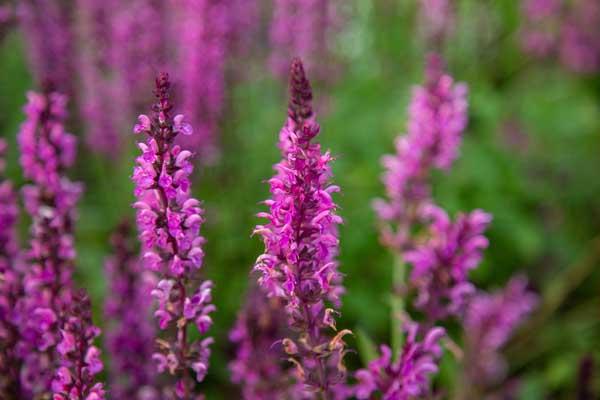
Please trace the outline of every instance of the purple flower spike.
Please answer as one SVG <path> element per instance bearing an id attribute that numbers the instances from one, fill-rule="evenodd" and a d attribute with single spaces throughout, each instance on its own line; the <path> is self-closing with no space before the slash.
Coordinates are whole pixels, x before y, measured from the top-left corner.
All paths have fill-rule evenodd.
<path id="1" fill-rule="evenodd" d="M 443 72 L 443 62 L 439 56 L 431 55 L 427 62 L 425 87 L 415 87 L 409 110 L 409 118 L 407 134 L 396 139 L 396 154 L 385 156 L 382 161 L 386 170 L 383 176 L 383 180 L 386 190 L 387 200 L 377 200 L 374 205 L 380 219 L 387 225 L 382 232 L 382 242 L 400 253 L 412 247 L 411 230 L 418 221 L 422 207 L 431 203 L 431 193 L 429 178 L 432 168 L 448 170 L 457 156 L 458 150 L 467 121 L 466 85 L 454 82 L 452 78 Z"/>
<path id="2" fill-rule="evenodd" d="M 154 387 L 155 369 L 148 361 L 152 357 L 154 332 L 151 322 L 150 305 L 148 299 L 155 281 L 148 271 L 143 271 L 135 246 L 132 242 L 132 229 L 126 220 L 118 226 L 111 239 L 114 253 L 105 263 L 106 279 L 109 285 L 107 298 L 105 304 L 105 313 L 108 323 L 106 331 L 106 346 L 110 354 L 111 360 L 110 376 L 111 380 L 111 399 L 117 400 L 138 399 L 150 400 L 158 398 L 158 393 Z"/>
<path id="3" fill-rule="evenodd" d="M 200 234 L 200 228 L 203 221 L 203 211 L 198 200 L 190 196 L 190 175 L 193 169 L 190 159 L 191 153 L 173 143 L 180 132 L 192 130 L 179 116 L 172 118 L 172 105 L 169 99 L 170 82 L 167 74 L 161 74 L 156 80 L 155 94 L 157 99 L 151 117 L 143 116 L 139 118 L 141 128 L 135 129 L 147 135 L 146 141 L 138 143 L 142 154 L 136 158 L 137 165 L 134 170 L 135 194 L 138 200 L 134 205 L 137 210 L 137 223 L 143 245 L 147 250 L 143 257 L 143 264 L 146 269 L 157 272 L 160 279 L 151 295 L 157 300 L 158 308 L 154 313 L 164 334 L 157 340 L 159 350 L 152 355 L 160 372 L 166 372 L 176 377 L 177 382 L 168 395 L 183 399 L 191 399 L 194 386 L 193 380 L 202 381 L 207 371 L 212 339 L 192 340 L 188 337 L 188 327 L 194 324 L 203 335 L 213 323 L 209 314 L 216 309 L 211 303 L 211 281 L 199 282 L 199 274 L 203 260 L 203 238 Z"/>
<path id="4" fill-rule="evenodd" d="M 511 279 L 504 289 L 493 293 L 480 292 L 470 301 L 464 318 L 466 353 L 465 363 L 470 384 L 481 387 L 498 383 L 505 377 L 506 363 L 502 356 L 500 351 L 516 330 L 528 317 L 535 308 L 538 302 L 538 297 L 527 289 L 527 281 L 522 275 Z"/>
<path id="5" fill-rule="evenodd" d="M 24 0 L 17 3 L 17 15 L 19 22 L 25 36 L 30 64 L 38 84 L 52 90 L 56 90 L 72 95 L 74 78 L 74 41 L 71 7 L 67 3 L 56 0 Z"/>
<path id="6" fill-rule="evenodd" d="M 44 394 L 49 391 L 56 360 L 54 350 L 60 339 L 59 327 L 61 317 L 70 306 L 72 293 L 72 275 L 75 253 L 73 238 L 74 209 L 82 188 L 80 184 L 72 182 L 65 176 L 65 170 L 73 164 L 75 156 L 75 138 L 64 131 L 64 121 L 66 117 L 66 98 L 58 93 L 40 94 L 30 92 L 28 96 L 29 102 L 24 108 L 27 118 L 21 127 L 18 137 L 21 153 L 21 163 L 24 176 L 32 182 L 23 188 L 25 208 L 32 218 L 29 248 L 23 257 L 27 267 L 24 272 L 24 294 L 17 303 L 16 311 L 21 340 L 16 349 L 24 364 L 21 373 L 21 381 L 27 396 Z"/>
<path id="7" fill-rule="evenodd" d="M 405 260 L 413 266 L 410 278 L 411 285 L 417 289 L 418 293 L 415 306 L 424 312 L 431 323 L 448 317 L 452 315 L 461 315 L 465 308 L 468 298 L 475 290 L 473 286 L 468 280 L 468 272 L 479 264 L 482 256 L 482 252 L 488 245 L 488 241 L 483 234 L 491 220 L 491 216 L 480 210 L 476 210 L 468 214 L 460 214 L 455 221 L 451 221 L 445 211 L 432 205 L 423 209 L 423 218 L 431 221 L 429 236 L 428 240 L 414 249 L 405 253 Z"/>
<path id="8" fill-rule="evenodd" d="M 100 334 L 100 330 L 92 324 L 91 305 L 88 295 L 82 290 L 73 295 L 73 302 L 67 311 L 68 315 L 60 330 L 61 340 L 57 347 L 60 363 L 52 384 L 53 400 L 105 400 L 105 392 L 102 383 L 96 383 L 94 377 L 104 368 L 100 358 L 100 350 L 92 344 L 94 339 Z"/>
<path id="9" fill-rule="evenodd" d="M 15 352 L 19 337 L 19 331 L 15 321 L 15 309 L 18 299 L 22 293 L 21 269 L 19 265 L 16 226 L 18 218 L 18 212 L 17 195 L 11 182 L 4 179 L 5 162 L 4 157 L 7 146 L 5 141 L 0 138 L 0 398 L 9 399 L 20 392 L 19 371 L 21 363 Z"/>
<path id="10" fill-rule="evenodd" d="M 386 345 L 381 346 L 381 357 L 370 362 L 368 368 L 357 371 L 355 375 L 358 382 L 355 388 L 355 394 L 358 399 L 371 399 L 374 393 L 380 393 L 382 400 L 407 400 L 425 398 L 429 390 L 429 378 L 438 371 L 438 363 L 442 353 L 442 349 L 439 342 L 446 332 L 441 328 L 433 328 L 426 333 L 421 341 L 417 341 L 417 334 L 420 327 L 415 323 L 409 323 L 405 326 L 407 333 L 406 341 L 399 359 L 396 363 L 392 361 L 392 350 Z"/>
<path id="11" fill-rule="evenodd" d="M 117 4 L 108 0 L 77 0 L 79 35 L 78 67 L 81 83 L 80 91 L 78 92 L 80 111 L 86 130 L 86 140 L 91 150 L 113 158 L 119 155 L 119 151 L 122 139 L 120 132 L 125 122 L 123 116 L 128 115 L 126 102 L 131 98 L 125 96 L 126 91 L 117 92 L 122 89 L 115 81 L 111 52 L 127 44 L 125 42 L 115 43 L 111 42 Z"/>
<path id="12" fill-rule="evenodd" d="M 231 12 L 231 1 L 226 2 L 210 0 L 183 0 L 178 10 L 178 29 L 177 33 L 179 38 L 178 59 L 179 75 L 185 83 L 181 85 L 182 110 L 190 118 L 195 130 L 193 135 L 188 131 L 184 130 L 178 140 L 186 147 L 200 154 L 200 160 L 203 164 L 214 162 L 218 155 L 218 136 L 219 122 L 224 106 L 226 67 L 230 32 L 234 29 Z"/>
<path id="13" fill-rule="evenodd" d="M 299 334 L 294 340 L 288 338 L 283 341 L 284 350 L 297 366 L 300 378 L 310 390 L 332 396 L 333 387 L 345 379 L 345 369 L 343 365 L 344 347 L 343 337 L 350 330 L 342 330 L 332 338 L 326 331 L 335 329 L 335 309 L 329 308 L 326 303 L 330 302 L 339 307 L 339 297 L 342 291 L 340 274 L 337 269 L 338 239 L 338 225 L 343 221 L 336 213 L 336 206 L 331 195 L 340 189 L 328 183 L 331 176 L 330 163 L 333 157 L 327 152 L 322 154 L 320 145 L 312 141 L 319 133 L 320 128 L 315 119 L 311 104 L 312 92 L 301 61 L 297 58 L 292 62 L 290 78 L 290 98 L 287 121 L 280 133 L 280 148 L 284 160 L 275 165 L 276 175 L 269 181 L 272 198 L 265 202 L 270 211 L 258 214 L 267 220 L 266 225 L 257 225 L 254 232 L 262 237 L 266 250 L 257 260 L 254 268 L 262 274 L 258 281 L 270 296 L 280 297 L 284 300 L 291 328 Z"/>
<path id="14" fill-rule="evenodd" d="M 236 356 L 229 366 L 232 376 L 232 381 L 241 386 L 244 400 L 272 400 L 292 398 L 302 398 L 302 387 L 298 384 L 291 370 L 283 365 L 281 355 L 274 344 L 289 334 L 287 327 L 283 301 L 275 297 L 267 298 L 260 288 L 253 288 L 248 297 L 244 308 L 239 314 L 235 325 L 230 334 L 230 339 L 236 346 Z"/>

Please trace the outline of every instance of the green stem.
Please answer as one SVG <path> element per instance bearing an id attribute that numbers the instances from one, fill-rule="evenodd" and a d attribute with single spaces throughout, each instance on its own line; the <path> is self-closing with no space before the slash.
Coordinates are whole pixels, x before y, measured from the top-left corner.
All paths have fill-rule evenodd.
<path id="1" fill-rule="evenodd" d="M 398 358 L 404 342 L 404 335 L 401 322 L 401 316 L 404 311 L 405 306 L 404 295 L 406 267 L 402 257 L 398 253 L 394 260 L 394 265 L 392 283 L 393 283 L 391 297 L 390 296 L 391 310 L 391 316 L 390 320 L 391 326 L 391 340 L 392 352 L 394 359 Z"/>

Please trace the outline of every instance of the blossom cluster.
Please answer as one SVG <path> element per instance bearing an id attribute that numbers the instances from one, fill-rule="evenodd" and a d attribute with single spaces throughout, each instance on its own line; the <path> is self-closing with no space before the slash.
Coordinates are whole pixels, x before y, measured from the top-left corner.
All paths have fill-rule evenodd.
<path id="1" fill-rule="evenodd" d="M 428 394 L 430 376 L 438 371 L 438 362 L 442 352 L 440 341 L 445 336 L 445 331 L 441 328 L 433 328 L 426 333 L 421 341 L 417 340 L 419 328 L 418 324 L 408 322 L 405 327 L 407 332 L 406 341 L 398 361 L 392 361 L 392 350 L 386 345 L 381 346 L 381 356 L 369 363 L 368 368 L 357 371 L 356 376 L 358 383 L 355 390 L 357 399 L 371 399 L 374 392 L 380 392 L 383 400 L 406 400 L 422 398 Z"/>
<path id="2" fill-rule="evenodd" d="M 488 241 L 483 234 L 491 220 L 491 216 L 480 210 L 475 210 L 470 213 L 458 215 L 455 221 L 451 221 L 446 212 L 439 207 L 429 206 L 423 210 L 424 217 L 431 220 L 429 227 L 429 235 L 427 240 L 404 254 L 404 259 L 413 266 L 410 277 L 411 285 L 417 289 L 418 295 L 414 305 L 422 311 L 430 322 L 442 320 L 450 316 L 460 316 L 468 303 L 469 298 L 475 291 L 475 287 L 468 281 L 468 272 L 478 266 L 482 256 L 482 252 L 488 245 Z"/>
<path id="3" fill-rule="evenodd" d="M 464 317 L 464 322 L 466 357 L 465 363 L 470 384 L 476 386 L 494 385 L 504 377 L 506 370 L 506 362 L 500 353 L 501 349 L 534 309 L 538 301 L 538 297 L 527 289 L 527 280 L 520 275 L 511 279 L 503 289 L 494 293 L 480 292 L 470 301 Z"/>
<path id="4" fill-rule="evenodd" d="M 329 183 L 331 155 L 327 152 L 322 154 L 320 145 L 312 141 L 319 133 L 320 129 L 311 106 L 312 91 L 301 61 L 297 58 L 292 63 L 290 75 L 290 98 L 287 121 L 281 131 L 279 144 L 283 159 L 275 166 L 276 174 L 269 182 L 272 198 L 264 202 L 270 209 L 258 215 L 267 219 L 267 224 L 256 226 L 254 233 L 262 237 L 266 251 L 259 256 L 254 267 L 261 275 L 259 282 L 270 296 L 283 298 L 289 318 L 289 326 L 298 333 L 296 338 L 283 339 L 284 350 L 297 366 L 302 380 L 310 390 L 332 396 L 335 386 L 344 380 L 345 370 L 343 366 L 344 348 L 343 336 L 350 332 L 344 329 L 332 338 L 326 331 L 336 329 L 335 320 L 338 311 L 327 306 L 329 302 L 339 306 L 339 297 L 342 291 L 340 275 L 336 258 L 338 251 L 337 227 L 343 221 L 336 213 L 336 205 L 330 195 L 340 189 Z"/>
<path id="5" fill-rule="evenodd" d="M 137 157 L 133 177 L 137 201 L 134 205 L 137 211 L 137 221 L 142 244 L 146 250 L 143 256 L 143 267 L 156 273 L 160 279 L 152 293 L 158 304 L 158 308 L 154 314 L 164 335 L 158 340 L 158 350 L 152 356 L 160 372 L 167 371 L 178 378 L 173 391 L 178 398 L 190 399 L 194 384 L 190 376 L 190 368 L 195 374 L 195 381 L 202 381 L 207 371 L 212 337 L 194 341 L 188 334 L 188 328 L 193 324 L 202 335 L 206 334 L 212 323 L 210 313 L 216 308 L 211 303 L 212 282 L 207 280 L 200 283 L 198 275 L 202 266 L 204 254 L 202 247 L 204 240 L 199 232 L 203 219 L 203 211 L 198 200 L 190 196 L 190 175 L 193 169 L 190 159 L 192 153 L 173 143 L 179 134 L 191 135 L 194 131 L 181 114 L 172 117 L 173 106 L 169 98 L 170 83 L 167 74 L 160 74 L 156 81 L 155 95 L 157 99 L 151 117 L 142 114 L 134 128 L 135 134 L 143 134 L 148 138 L 138 144 L 142 154 Z"/>
<path id="6" fill-rule="evenodd" d="M 428 56 L 425 87 L 418 86 L 414 89 L 410 106 L 407 133 L 396 140 L 396 154 L 383 157 L 383 164 L 386 169 L 383 179 L 388 200 L 376 200 L 374 206 L 379 217 L 385 224 L 382 234 L 383 243 L 401 253 L 412 246 L 411 231 L 419 221 L 424 207 L 432 203 L 429 176 L 434 168 L 448 170 L 457 156 L 458 150 L 467 121 L 467 116 L 466 85 L 454 82 L 453 78 L 444 72 L 442 59 L 435 54 Z"/>
<path id="7" fill-rule="evenodd" d="M 563 0 L 524 0 L 522 8 L 523 12 L 522 43 L 525 50 L 537 57 L 556 56 L 566 66 L 576 72 L 584 74 L 592 74 L 600 69 L 600 4 L 595 0 L 580 0 L 568 2 Z"/>
<path id="8" fill-rule="evenodd" d="M 61 339 L 57 346 L 57 351 L 59 355 L 61 364 L 52 383 L 53 400 L 105 400 L 105 392 L 102 383 L 96 383 L 94 377 L 104 368 L 100 357 L 100 350 L 92 344 L 94 340 L 100 333 L 100 329 L 93 325 L 91 314 L 91 303 L 86 292 L 81 290 L 73 294 L 73 301 L 67 311 L 67 316 L 60 329 Z"/>
<path id="9" fill-rule="evenodd" d="M 16 350 L 24 364 L 21 375 L 24 389 L 27 393 L 42 393 L 48 389 L 56 362 L 55 348 L 60 339 L 59 331 L 62 315 L 72 301 L 72 274 L 75 255 L 73 240 L 74 208 L 81 191 L 81 185 L 70 181 L 64 174 L 66 169 L 74 163 L 76 139 L 63 128 L 66 115 L 66 98 L 58 93 L 42 94 L 29 92 L 29 101 L 25 108 L 27 119 L 22 125 L 18 137 L 21 153 L 21 164 L 24 176 L 32 182 L 23 188 L 24 206 L 32 220 L 28 250 L 23 254 L 26 265 L 23 278 L 23 294 L 17 302 L 15 319 L 20 331 L 20 341 Z"/>
<path id="10" fill-rule="evenodd" d="M 151 323 L 151 308 L 148 300 L 155 282 L 153 277 L 148 272 L 143 270 L 139 260 L 139 254 L 130 224 L 126 220 L 117 227 L 111 238 L 113 253 L 105 262 L 105 274 L 108 285 L 108 292 L 112 294 L 106 298 L 104 309 L 107 325 L 105 332 L 105 344 L 111 356 L 110 380 L 111 398 L 116 400 L 135 399 L 142 399 L 146 400 L 157 399 L 156 377 L 154 366 L 148 362 L 152 356 L 155 330 Z"/>

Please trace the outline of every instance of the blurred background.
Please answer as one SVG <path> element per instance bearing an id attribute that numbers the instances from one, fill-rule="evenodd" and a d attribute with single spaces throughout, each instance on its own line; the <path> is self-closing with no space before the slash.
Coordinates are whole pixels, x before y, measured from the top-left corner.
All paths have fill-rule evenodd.
<path id="1" fill-rule="evenodd" d="M 279 157 L 276 142 L 286 115 L 286 70 L 291 54 L 304 56 L 312 79 L 323 146 L 335 154 L 334 180 L 343 189 L 336 199 L 345 222 L 341 230 L 341 268 L 347 289 L 339 324 L 379 343 L 388 341 L 392 255 L 380 245 L 372 200 L 383 195 L 381 156 L 394 151 L 393 138 L 405 131 L 407 107 L 413 85 L 422 83 L 425 54 L 436 50 L 446 58 L 449 73 L 469 86 L 469 123 L 459 158 L 450 172 L 434 175 L 434 198 L 452 213 L 480 208 L 494 214 L 483 264 L 470 276 L 483 289 L 500 288 L 517 270 L 526 274 L 543 301 L 537 313 L 506 347 L 512 374 L 521 381 L 519 399 L 574 399 L 585 357 L 600 359 L 600 44 L 600 2 L 596 0 L 552 1 L 457 0 L 444 2 L 405 0 L 343 0 L 296 16 L 278 0 L 199 1 L 183 10 L 178 2 L 126 1 L 48 1 L 0 2 L 0 134 L 9 141 L 8 177 L 22 184 L 15 138 L 22 120 L 26 91 L 48 85 L 70 94 L 70 130 L 80 138 L 78 161 L 70 176 L 86 184 L 76 229 L 78 260 L 75 280 L 90 290 L 100 326 L 105 288 L 102 264 L 110 249 L 108 238 L 122 217 L 133 218 L 131 174 L 136 153 L 131 129 L 138 113 L 150 107 L 152 75 L 165 68 L 175 81 L 175 105 L 190 116 L 200 138 L 192 144 L 199 158 L 194 191 L 207 209 L 205 274 L 215 281 L 215 346 L 206 383 L 208 398 L 236 398 L 237 389 L 230 383 L 227 363 L 234 354 L 227 338 L 251 278 L 250 270 L 263 245 L 250 236 L 269 189 L 265 183 Z M 447 354 L 435 384 L 441 388 L 456 385 L 454 360 Z M 351 370 L 362 365 L 359 356 L 349 355 Z M 25 239 L 28 222 L 24 216 L 22 234 Z M 360 340 L 350 339 L 350 347 L 360 347 Z"/>

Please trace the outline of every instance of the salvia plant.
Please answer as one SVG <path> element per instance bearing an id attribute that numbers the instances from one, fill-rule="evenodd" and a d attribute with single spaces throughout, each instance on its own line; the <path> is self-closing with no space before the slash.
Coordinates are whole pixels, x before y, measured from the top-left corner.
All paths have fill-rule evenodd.
<path id="1" fill-rule="evenodd" d="M 27 393 L 38 394 L 50 389 L 54 369 L 61 363 L 55 350 L 61 339 L 60 331 L 73 301 L 73 287 L 72 276 L 75 259 L 73 234 L 74 222 L 74 209 L 82 189 L 81 184 L 70 181 L 64 173 L 73 164 L 75 157 L 75 137 L 65 131 L 64 123 L 66 116 L 66 97 L 56 92 L 42 94 L 31 92 L 28 95 L 29 101 L 25 108 L 26 120 L 22 125 L 18 138 L 21 154 L 20 160 L 24 176 L 30 181 L 22 190 L 25 208 L 32 220 L 28 249 L 22 254 L 26 264 L 23 273 L 23 294 L 16 307 L 16 320 L 20 330 L 20 341 L 17 346 L 17 350 L 24 363 L 21 373 L 23 388 Z"/>
<path id="2" fill-rule="evenodd" d="M 137 163 L 133 175 L 135 186 L 137 221 L 142 245 L 146 250 L 142 258 L 143 266 L 151 271 L 156 272 L 159 280 L 152 293 L 158 304 L 154 314 L 163 333 L 157 339 L 157 350 L 151 355 L 159 371 L 174 376 L 176 381 L 172 387 L 166 388 L 168 395 L 184 399 L 194 398 L 194 382 L 201 382 L 206 375 L 212 338 L 208 337 L 197 340 L 188 335 L 189 327 L 194 325 L 201 334 L 206 334 L 212 323 L 210 315 L 216 308 L 211 303 L 212 282 L 198 276 L 201 271 L 204 255 L 202 247 L 204 239 L 199 233 L 203 218 L 203 211 L 198 200 L 190 196 L 190 175 L 193 169 L 190 159 L 192 153 L 173 143 L 179 134 L 193 135 L 193 129 L 180 114 L 173 116 L 173 105 L 170 99 L 170 84 L 168 75 L 162 73 L 156 80 L 155 96 L 157 100 L 153 107 L 151 116 L 140 115 L 138 124 L 134 126 L 134 133 L 146 136 L 146 140 L 137 143 L 142 153 L 135 159 Z"/>
<path id="3" fill-rule="evenodd" d="M 204 206 L 192 193 L 193 160 L 214 161 L 219 154 L 216 135 L 225 109 L 229 53 L 247 51 L 261 15 L 259 1 L 186 0 L 177 2 L 77 0 L 78 14 L 61 1 L 23 0 L 15 11 L 27 39 L 27 48 L 41 92 L 29 92 L 17 138 L 24 184 L 20 190 L 4 176 L 7 143 L 0 139 L 0 400 L 114 400 L 205 399 L 204 385 L 214 340 L 227 341 L 211 330 L 216 309 L 204 265 Z M 468 120 L 468 89 L 448 73 L 442 56 L 433 53 L 426 61 L 424 84 L 413 87 L 405 133 L 396 139 L 395 153 L 382 157 L 384 197 L 373 202 L 382 246 L 391 251 L 390 339 L 363 356 L 364 366 L 353 369 L 345 365 L 354 354 L 352 330 L 339 325 L 345 287 L 339 261 L 341 213 L 336 200 L 340 188 L 333 183 L 333 154 L 323 149 L 307 70 L 319 83 L 330 78 L 324 59 L 332 59 L 332 33 L 342 26 L 340 2 L 321 0 L 275 0 L 269 33 L 273 48 L 269 57 L 275 74 L 289 74 L 289 98 L 285 120 L 276 140 L 280 158 L 268 183 L 269 193 L 252 234 L 261 238 L 263 249 L 252 266 L 248 293 L 229 334 L 231 379 L 245 400 L 371 399 L 406 400 L 441 398 L 449 393 L 435 384 L 442 357 L 453 357 L 460 370 L 456 399 L 502 398 L 511 394 L 517 382 L 511 380 L 503 349 L 539 303 L 523 276 L 512 277 L 505 287 L 489 292 L 477 288 L 469 275 L 482 261 L 492 216 L 481 209 L 451 214 L 434 197 L 434 173 L 449 174 L 459 155 Z M 77 139 L 67 131 L 67 98 L 74 98 L 92 150 L 115 154 L 129 116 L 145 105 L 153 81 L 155 99 L 149 113 L 139 115 L 133 130 L 138 149 L 130 182 L 134 187 L 135 228 L 125 217 L 110 236 L 111 251 L 103 266 L 108 294 L 103 305 L 104 324 L 95 324 L 90 296 L 73 279 L 77 263 L 75 240 L 76 208 L 84 186 L 68 177 L 76 161 Z M 535 0 L 523 6 L 529 19 L 521 31 L 525 46 L 538 56 L 556 54 L 575 71 L 588 72 L 598 68 L 598 41 L 594 36 L 600 12 L 591 0 L 561 6 L 557 0 Z M 456 4 L 449 0 L 423 0 L 419 11 L 429 43 L 437 49 L 455 30 Z M 22 246 L 17 235 L 21 200 L 30 226 Z M 179 84 L 173 85 L 167 72 L 154 77 L 157 69 L 173 70 Z M 99 345 L 100 326 L 104 329 L 103 346 Z M 105 366 L 100 347 L 109 355 Z M 181 115 L 173 99 L 180 98 Z"/>
<path id="4" fill-rule="evenodd" d="M 274 166 L 275 175 L 268 181 L 271 195 L 259 216 L 267 221 L 253 230 L 263 240 L 264 250 L 253 266 L 259 286 L 253 286 L 229 336 L 236 353 L 229 366 L 232 381 L 240 386 L 243 399 L 368 399 L 411 400 L 435 394 L 431 384 L 445 347 L 459 359 L 464 384 L 458 398 L 477 398 L 492 393 L 507 393 L 511 387 L 506 381 L 506 363 L 500 351 L 538 303 L 523 277 L 513 278 L 504 289 L 491 293 L 477 290 L 468 278 L 469 271 L 477 267 L 488 244 L 484 234 L 492 216 L 480 210 L 451 217 L 432 197 L 432 170 L 448 171 L 457 157 L 467 122 L 467 88 L 446 74 L 442 58 L 433 54 L 427 61 L 425 84 L 414 88 L 406 134 L 396 140 L 396 154 L 384 157 L 386 198 L 373 203 L 381 222 L 381 242 L 395 254 L 390 344 L 384 344 L 366 367 L 349 374 L 344 361 L 350 350 L 345 342 L 352 331 L 337 326 L 344 289 L 338 263 L 340 218 L 334 196 L 340 189 L 331 182 L 333 156 L 318 143 L 320 129 L 313 106 L 313 93 L 302 62 L 295 58 L 290 67 L 288 115 L 277 140 L 282 159 Z M 106 347 L 110 356 L 107 386 L 97 379 L 104 366 L 95 341 L 101 330 L 93 323 L 91 303 L 86 291 L 77 289 L 72 277 L 76 263 L 74 241 L 75 208 L 83 187 L 66 176 L 75 159 L 76 138 L 65 131 L 67 97 L 57 92 L 29 93 L 25 120 L 18 135 L 23 173 L 28 183 L 21 189 L 24 207 L 31 220 L 27 247 L 21 249 L 15 236 L 19 209 L 17 192 L 9 180 L 0 181 L 0 311 L 0 388 L 3 398 L 12 399 L 97 400 L 104 399 L 203 399 L 200 387 L 208 371 L 212 337 L 207 336 L 213 320 L 212 283 L 203 276 L 204 239 L 199 232 L 205 217 L 200 201 L 191 196 L 192 152 L 179 144 L 179 137 L 196 134 L 183 115 L 174 113 L 169 76 L 162 72 L 155 81 L 153 112 L 140 115 L 133 131 L 140 138 L 133 176 L 138 242 L 126 220 L 112 233 L 112 254 L 106 259 L 105 270 L 110 294 L 104 306 Z M 442 325 L 452 319 L 464 327 L 462 350 Z M 6 143 L 1 141 L 0 155 L 4 155 Z"/>
<path id="5" fill-rule="evenodd" d="M 337 207 L 331 196 L 340 189 L 330 183 L 332 155 L 321 151 L 321 146 L 315 140 L 320 131 L 312 106 L 312 90 L 300 59 L 294 59 L 290 74 L 290 96 L 287 120 L 279 135 L 279 146 L 283 159 L 275 165 L 276 175 L 269 180 L 271 199 L 264 201 L 269 210 L 258 215 L 267 219 L 267 224 L 256 226 L 254 233 L 262 236 L 265 246 L 265 252 L 259 256 L 254 267 L 260 274 L 259 283 L 267 292 L 269 296 L 283 298 L 290 325 L 297 335 L 282 339 L 282 348 L 297 367 L 298 378 L 306 385 L 307 389 L 328 397 L 333 397 L 337 386 L 344 381 L 346 371 L 342 360 L 346 352 L 343 337 L 351 331 L 346 329 L 336 332 L 336 318 L 343 289 L 337 260 L 338 246 L 338 225 L 343 221 L 336 213 Z"/>

